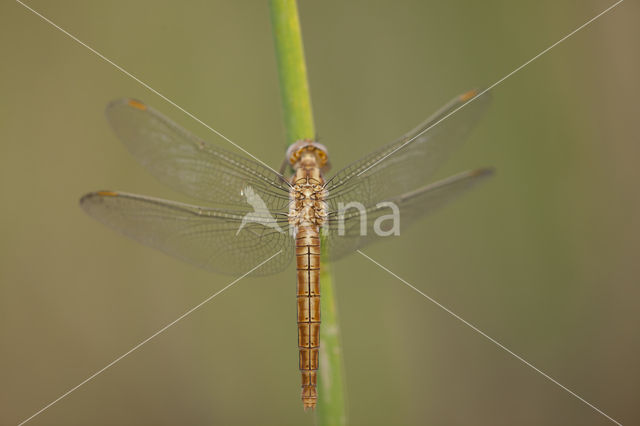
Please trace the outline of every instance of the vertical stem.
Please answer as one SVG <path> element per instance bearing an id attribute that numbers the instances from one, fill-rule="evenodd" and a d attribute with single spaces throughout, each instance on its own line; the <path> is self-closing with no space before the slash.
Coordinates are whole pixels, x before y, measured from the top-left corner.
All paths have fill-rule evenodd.
<path id="1" fill-rule="evenodd" d="M 320 365 L 318 381 L 319 389 L 319 396 L 317 417 L 318 425 L 347 425 L 343 369 L 343 362 L 337 309 L 332 270 L 327 259 L 326 245 L 322 241 L 322 249 L 320 279 L 322 295 L 321 311 L 322 325 L 321 332 Z"/>
<path id="2" fill-rule="evenodd" d="M 297 7 L 295 0 L 271 0 L 270 5 L 272 26 L 273 30 L 276 54 L 283 107 L 283 112 L 288 145 L 300 139 L 311 139 L 315 138 L 315 133 L 303 46 Z"/>
<path id="3" fill-rule="evenodd" d="M 283 111 L 287 140 L 289 144 L 301 139 L 314 139 L 315 132 L 298 12 L 295 0 L 270 0 L 270 9 L 283 107 Z M 318 375 L 318 389 L 317 422 L 319 426 L 327 425 L 338 426 L 346 424 L 346 415 L 344 397 L 343 365 L 333 279 L 327 257 L 326 245 L 322 244 L 321 272 L 320 279 L 322 296 L 321 311 L 322 326 L 321 333 L 320 361 Z"/>

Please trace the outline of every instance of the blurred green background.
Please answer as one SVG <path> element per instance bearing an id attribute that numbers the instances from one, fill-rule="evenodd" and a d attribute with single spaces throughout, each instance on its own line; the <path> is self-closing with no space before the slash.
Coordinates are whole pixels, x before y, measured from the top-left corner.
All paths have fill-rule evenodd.
<path id="1" fill-rule="evenodd" d="M 494 103 L 469 142 L 439 173 L 439 177 L 477 166 L 493 165 L 499 171 L 494 179 L 395 238 L 364 251 L 625 425 L 640 424 L 640 311 L 640 219 L 638 122 L 640 7 L 629 0 L 494 89 Z M 0 186 L 3 199 L 0 226 L 0 424 L 17 424 L 233 279 L 201 271 L 123 237 L 86 216 L 76 204 L 83 193 L 99 189 L 113 189 L 184 200 L 154 180 L 127 152 L 109 129 L 102 113 L 108 101 L 125 95 L 142 99 L 199 135 L 231 150 L 231 146 L 18 4 L 4 1 L 0 9 L 2 28 Z M 613 3 L 608 1 L 470 1 L 301 1 L 300 8 L 317 130 L 337 169 L 404 133 L 452 97 L 468 89 L 491 84 Z M 335 264 L 345 361 L 350 425 L 605 425 L 608 420 L 357 254 Z M 313 425 L 315 416 L 303 412 L 299 398 L 294 297 L 295 275 L 291 269 L 274 277 L 244 280 L 31 421 L 35 425 Z M 272 166 L 279 166 L 285 147 L 277 77 L 266 1 L 107 2 L 29 0 L 28 4 Z"/>

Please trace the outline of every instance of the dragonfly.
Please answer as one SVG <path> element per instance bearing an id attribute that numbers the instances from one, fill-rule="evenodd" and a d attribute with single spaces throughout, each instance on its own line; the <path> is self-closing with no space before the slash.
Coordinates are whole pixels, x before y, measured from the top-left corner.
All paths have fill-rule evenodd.
<path id="1" fill-rule="evenodd" d="M 297 277 L 297 316 L 299 363 L 302 381 L 302 401 L 305 409 L 315 407 L 318 399 L 317 385 L 320 339 L 320 255 L 326 256 L 329 261 L 337 260 L 373 242 L 392 234 L 397 223 L 403 228 L 483 181 L 493 173 L 489 168 L 470 170 L 433 183 L 425 184 L 450 153 L 460 146 L 489 103 L 487 93 L 472 90 L 456 97 L 425 121 L 395 141 L 365 156 L 328 177 L 329 159 L 327 148 L 312 140 L 300 140 L 289 146 L 280 172 L 249 157 L 220 148 L 190 133 L 148 105 L 133 99 L 122 99 L 111 102 L 105 110 L 108 122 L 133 156 L 153 175 L 163 183 L 193 199 L 192 204 L 109 190 L 87 193 L 79 202 L 86 213 L 128 237 L 195 265 L 218 273 L 266 275 L 284 271 L 295 258 Z M 383 229 L 381 224 L 391 213 L 397 214 L 391 228 Z"/>

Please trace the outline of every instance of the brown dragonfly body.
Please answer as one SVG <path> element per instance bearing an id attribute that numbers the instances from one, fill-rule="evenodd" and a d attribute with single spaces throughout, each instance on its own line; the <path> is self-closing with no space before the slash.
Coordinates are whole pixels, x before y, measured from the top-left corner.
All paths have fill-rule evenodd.
<path id="1" fill-rule="evenodd" d="M 326 150 L 318 144 L 308 141 L 299 141 L 292 146 L 293 151 L 288 159 L 296 171 L 291 180 L 290 196 L 292 201 L 290 209 L 289 220 L 295 231 L 295 250 L 297 270 L 297 312 L 299 359 L 299 367 L 302 377 L 302 400 L 305 409 L 315 407 L 317 399 L 317 377 L 316 372 L 318 368 L 320 337 L 320 284 L 319 280 L 320 266 L 320 229 L 326 217 L 325 189 L 321 170 L 326 164 Z"/>
<path id="2" fill-rule="evenodd" d="M 325 180 L 324 175 L 329 167 L 326 147 L 311 140 L 299 140 L 287 150 L 286 163 L 295 171 L 290 179 L 267 166 L 237 153 L 226 151 L 191 134 L 149 106 L 132 99 L 116 100 L 108 105 L 106 115 L 113 129 L 134 157 L 162 182 L 190 197 L 207 204 L 191 204 L 115 191 L 100 191 L 87 194 L 80 201 L 82 208 L 90 215 L 127 236 L 205 269 L 236 276 L 273 274 L 285 270 L 295 256 L 297 267 L 297 309 L 299 362 L 302 378 L 302 400 L 305 408 L 315 408 L 318 397 L 316 388 L 320 340 L 320 265 L 321 241 L 330 261 L 336 260 L 390 234 L 382 229 L 381 223 L 394 211 L 403 228 L 461 194 L 492 174 L 489 169 L 471 170 L 427 185 L 435 170 L 462 141 L 487 105 L 488 97 L 477 91 L 470 91 L 454 99 L 428 119 L 395 141 L 346 166 Z M 346 207 L 355 204 L 361 206 L 346 212 Z"/>

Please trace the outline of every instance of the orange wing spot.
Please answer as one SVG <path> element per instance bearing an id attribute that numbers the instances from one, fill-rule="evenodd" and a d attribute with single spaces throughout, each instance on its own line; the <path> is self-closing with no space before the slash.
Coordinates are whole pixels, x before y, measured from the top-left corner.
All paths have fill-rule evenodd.
<path id="1" fill-rule="evenodd" d="M 468 172 L 468 176 L 471 177 L 477 177 L 490 174 L 490 169 L 476 169 Z"/>
<path id="2" fill-rule="evenodd" d="M 147 106 L 141 102 L 133 99 L 130 99 L 128 102 L 129 106 L 136 108 L 143 111 L 147 109 Z"/>
<path id="3" fill-rule="evenodd" d="M 109 196 L 113 197 L 118 196 L 118 193 L 113 191 L 100 191 L 96 193 L 100 196 Z"/>
<path id="4" fill-rule="evenodd" d="M 477 90 L 471 90 L 461 95 L 460 96 L 459 98 L 461 102 L 465 102 L 477 96 L 478 92 Z"/>

